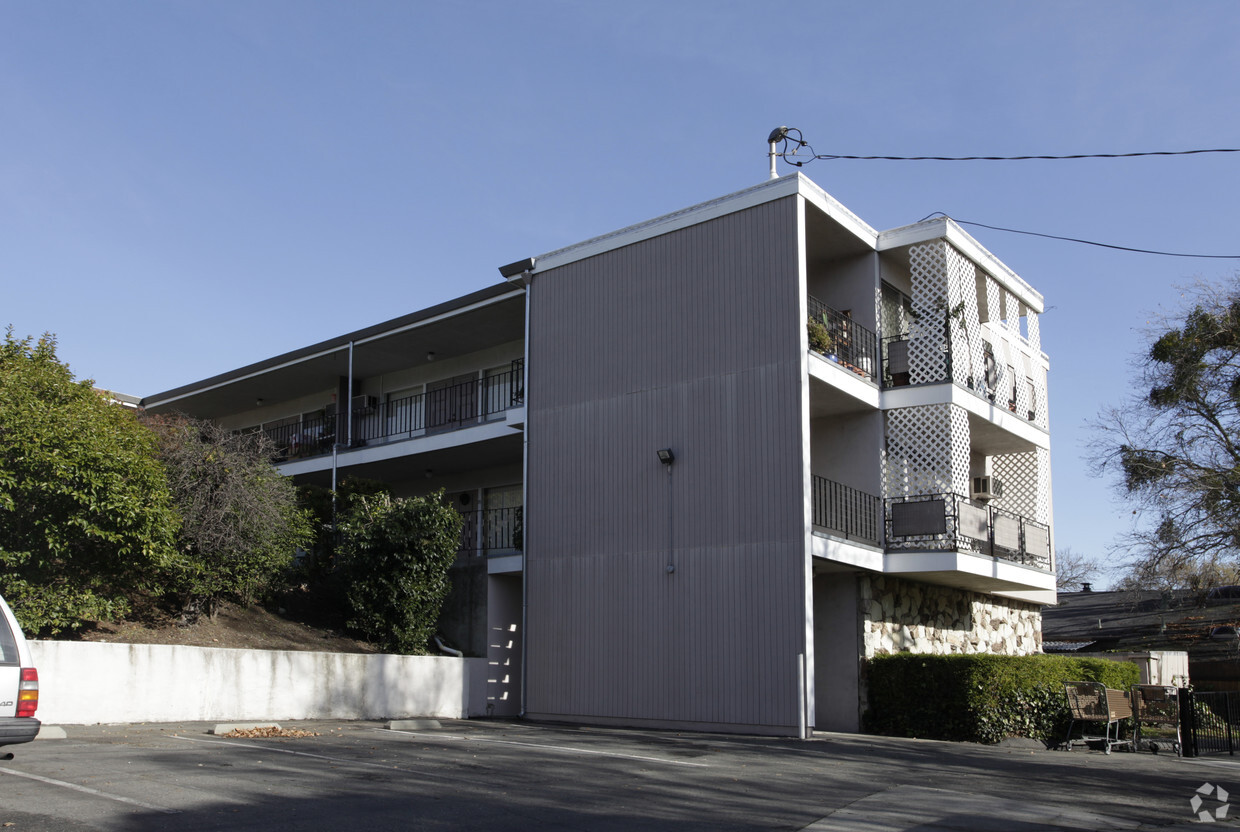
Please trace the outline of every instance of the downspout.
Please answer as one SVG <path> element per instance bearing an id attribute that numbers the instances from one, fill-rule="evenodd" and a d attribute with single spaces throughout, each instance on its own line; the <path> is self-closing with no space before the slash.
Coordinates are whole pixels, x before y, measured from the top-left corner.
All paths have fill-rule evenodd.
<path id="1" fill-rule="evenodd" d="M 464 656 L 463 655 L 462 651 L 450 647 L 444 644 L 438 635 L 434 635 L 433 640 L 436 646 L 442 653 L 459 658 Z"/>
<path id="2" fill-rule="evenodd" d="M 354 377 L 354 341 L 350 340 L 349 344 L 348 365 L 347 400 L 347 435 L 348 447 L 351 447 L 354 435 L 353 428 L 353 410 L 352 405 Z"/>
<path id="3" fill-rule="evenodd" d="M 521 649 L 521 680 L 519 717 L 524 718 L 526 713 L 528 682 L 528 588 L 529 518 L 528 503 L 529 499 L 528 476 L 530 413 L 529 369 L 530 365 L 530 304 L 532 284 L 532 274 L 525 272 L 525 305 L 523 379 L 523 405 L 525 409 L 525 425 L 523 429 L 522 513 L 523 533 L 522 572 Z"/>
<path id="4" fill-rule="evenodd" d="M 522 512 L 523 534 L 521 622 L 520 626 L 521 644 L 520 668 L 521 676 L 520 690 L 519 717 L 524 718 L 527 712 L 528 678 L 528 593 L 529 517 L 528 504 L 529 498 L 528 477 L 530 412 L 529 407 L 530 390 L 529 386 L 530 348 L 530 302 L 533 274 L 537 260 L 533 257 L 499 267 L 500 275 L 511 284 L 523 286 L 525 293 L 524 330 L 523 403 L 525 410 L 525 424 L 523 430 L 522 491 Z"/>

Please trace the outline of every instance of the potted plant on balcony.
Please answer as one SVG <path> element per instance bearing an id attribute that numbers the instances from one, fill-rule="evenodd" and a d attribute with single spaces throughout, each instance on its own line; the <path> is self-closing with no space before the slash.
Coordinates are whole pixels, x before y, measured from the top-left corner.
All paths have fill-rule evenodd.
<path id="1" fill-rule="evenodd" d="M 833 345 L 832 337 L 825 322 L 811 316 L 807 323 L 809 347 L 812 351 L 816 352 L 833 361 L 838 361 L 837 357 L 831 352 Z"/>

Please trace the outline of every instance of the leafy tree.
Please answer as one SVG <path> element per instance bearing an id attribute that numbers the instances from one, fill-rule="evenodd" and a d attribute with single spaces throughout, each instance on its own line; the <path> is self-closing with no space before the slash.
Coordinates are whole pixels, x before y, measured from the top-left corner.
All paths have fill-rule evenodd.
<path id="1" fill-rule="evenodd" d="M 385 493 L 358 496 L 352 499 L 340 527 L 341 536 L 338 555 L 352 616 L 348 624 L 387 651 L 405 654 L 425 653 L 435 628 L 440 610 L 450 588 L 448 571 L 456 556 L 463 520 L 453 508 L 442 503 L 443 491 L 425 497 L 396 499 Z"/>
<path id="2" fill-rule="evenodd" d="M 1118 476 L 1121 492 L 1135 505 L 1136 527 L 1121 543 L 1136 558 L 1131 565 L 1138 580 L 1145 578 L 1169 588 L 1213 582 L 1235 564 L 1240 551 L 1240 280 L 1234 279 L 1222 287 L 1198 286 L 1190 295 L 1188 308 L 1179 315 L 1158 320 L 1146 358 L 1138 372 L 1139 395 L 1127 406 L 1102 414 L 1094 457 L 1101 470 Z"/>
<path id="3" fill-rule="evenodd" d="M 193 621 L 201 612 L 213 617 L 222 601 L 232 599 L 247 605 L 263 595 L 292 562 L 296 549 L 308 545 L 313 536 L 309 516 L 298 507 L 296 490 L 291 481 L 271 467 L 272 445 L 262 432 L 236 434 L 211 423 L 178 415 L 147 416 L 144 420 L 158 439 L 159 457 L 166 469 L 169 486 L 182 520 L 178 544 L 184 556 L 168 590 L 178 598 L 184 618 Z"/>
<path id="4" fill-rule="evenodd" d="M 139 424 L 132 412 L 108 401 L 86 381 L 76 381 L 68 367 L 57 358 L 54 335 L 16 340 L 10 327 L 0 348 L 0 589 L 29 633 L 55 634 L 79 626 L 81 621 L 119 616 L 128 610 L 128 596 L 136 589 L 150 586 L 175 559 L 174 539 L 179 524 L 163 469 L 156 458 L 154 437 Z"/>

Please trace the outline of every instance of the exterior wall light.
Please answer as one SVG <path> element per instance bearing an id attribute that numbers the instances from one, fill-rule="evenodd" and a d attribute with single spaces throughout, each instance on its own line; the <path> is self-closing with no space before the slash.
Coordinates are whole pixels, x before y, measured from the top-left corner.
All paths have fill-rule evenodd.
<path id="1" fill-rule="evenodd" d="M 666 448 L 657 450 L 657 454 L 660 462 L 666 465 L 670 465 L 675 459 L 673 452 L 670 448 Z"/>

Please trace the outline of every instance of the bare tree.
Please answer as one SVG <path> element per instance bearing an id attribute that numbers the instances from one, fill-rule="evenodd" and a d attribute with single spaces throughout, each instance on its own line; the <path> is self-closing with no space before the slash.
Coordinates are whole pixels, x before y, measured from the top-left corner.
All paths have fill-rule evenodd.
<path id="1" fill-rule="evenodd" d="M 1059 592 L 1073 592 L 1081 590 L 1083 584 L 1097 580 L 1101 573 L 1099 565 L 1085 555 L 1075 552 L 1071 547 L 1056 547 L 1056 584 Z"/>
<path id="2" fill-rule="evenodd" d="M 1159 584 L 1150 588 L 1198 588 L 1216 583 L 1232 572 L 1240 552 L 1240 280 L 1233 279 L 1220 286 L 1199 284 L 1187 292 L 1185 306 L 1177 314 L 1159 316 L 1150 333 L 1151 346 L 1137 370 L 1134 398 L 1124 406 L 1106 411 L 1098 420 L 1093 460 L 1100 471 L 1116 478 L 1119 491 L 1134 507 L 1134 530 L 1120 541 L 1120 548 L 1130 553 L 1132 578 Z"/>

